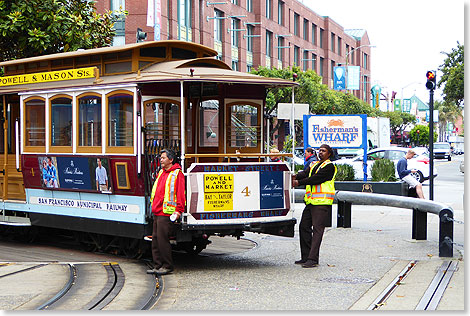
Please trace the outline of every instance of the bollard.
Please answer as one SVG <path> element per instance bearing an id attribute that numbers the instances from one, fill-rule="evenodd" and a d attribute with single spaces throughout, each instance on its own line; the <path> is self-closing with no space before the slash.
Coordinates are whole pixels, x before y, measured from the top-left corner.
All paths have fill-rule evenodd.
<path id="1" fill-rule="evenodd" d="M 339 201 L 337 202 L 338 206 L 337 223 L 337 227 L 351 228 L 351 208 L 352 202 Z"/>
<path id="2" fill-rule="evenodd" d="M 427 212 L 423 212 L 416 208 L 413 208 L 412 229 L 412 239 L 421 240 L 426 240 L 427 238 Z"/>
<path id="3" fill-rule="evenodd" d="M 449 209 L 442 209 L 439 213 L 440 224 L 439 231 L 439 257 L 453 257 L 453 212 Z"/>

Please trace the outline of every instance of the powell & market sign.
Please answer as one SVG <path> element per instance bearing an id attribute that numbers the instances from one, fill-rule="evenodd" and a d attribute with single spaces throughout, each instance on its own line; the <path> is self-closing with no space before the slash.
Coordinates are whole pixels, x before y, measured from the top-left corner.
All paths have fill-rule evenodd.
<path id="1" fill-rule="evenodd" d="M 38 73 L 10 76 L 4 77 L 0 77 L 0 86 L 7 86 L 25 84 L 30 84 L 50 82 L 56 81 L 71 80 L 91 78 L 95 77 L 95 71 L 96 67 L 89 67 L 85 68 L 81 68 L 65 70 Z"/>

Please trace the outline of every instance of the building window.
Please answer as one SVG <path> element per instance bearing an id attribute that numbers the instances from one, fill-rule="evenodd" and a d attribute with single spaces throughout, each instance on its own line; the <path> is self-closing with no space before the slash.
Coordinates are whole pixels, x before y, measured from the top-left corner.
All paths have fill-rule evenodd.
<path id="1" fill-rule="evenodd" d="M 309 54 L 308 51 L 304 51 L 303 54 L 303 70 L 305 71 L 309 70 L 308 69 Z"/>
<path id="2" fill-rule="evenodd" d="M 319 63 L 320 69 L 320 74 L 319 74 L 322 78 L 324 74 L 323 68 L 324 70 L 323 64 L 324 66 L 324 58 L 322 57 L 320 57 L 320 65 Z"/>
<path id="3" fill-rule="evenodd" d="M 316 45 L 316 25 L 312 23 L 312 27 L 311 32 L 312 33 L 311 38 L 313 44 Z"/>
<path id="4" fill-rule="evenodd" d="M 314 54 L 312 54 L 312 68 L 316 73 L 317 71 L 317 56 Z"/>
<path id="5" fill-rule="evenodd" d="M 309 29 L 308 31 L 309 21 L 306 19 L 304 19 L 303 30 L 303 39 L 306 41 L 308 41 L 308 33 Z"/>
<path id="6" fill-rule="evenodd" d="M 320 28 L 319 44 L 320 48 L 323 48 L 323 44 L 324 30 Z"/>
<path id="7" fill-rule="evenodd" d="M 114 27 L 116 32 L 114 37 L 113 38 L 113 46 L 120 46 L 125 45 L 125 16 L 123 15 L 115 22 Z M 110 7 L 111 11 L 115 11 L 124 10 L 126 9 L 125 4 L 125 0 L 111 0 Z"/>
<path id="8" fill-rule="evenodd" d="M 278 22 L 280 25 L 284 25 L 284 20 L 283 22 L 284 14 L 284 2 L 282 1 L 278 1 Z"/>
<path id="9" fill-rule="evenodd" d="M 254 0 L 247 0 L 246 5 L 248 13 L 249 12 L 253 12 L 253 5 L 252 1 Z"/>
<path id="10" fill-rule="evenodd" d="M 250 73 L 252 69 L 252 65 L 247 65 L 247 73 Z"/>
<path id="11" fill-rule="evenodd" d="M 238 31 L 240 28 L 240 20 L 232 18 L 231 21 L 231 43 L 232 47 L 238 47 L 239 45 L 239 31 Z"/>
<path id="12" fill-rule="evenodd" d="M 51 109 L 51 146 L 72 146 L 72 98 L 67 96 L 61 96 L 50 99 Z"/>
<path id="13" fill-rule="evenodd" d="M 223 51 L 222 48 L 222 42 L 223 38 L 222 33 L 222 23 L 223 23 L 221 18 L 224 14 L 222 12 L 218 10 L 214 10 L 215 17 L 214 22 L 214 49 L 218 52 L 217 59 L 221 60 Z"/>
<path id="14" fill-rule="evenodd" d="M 33 97 L 28 99 L 24 102 L 25 106 L 25 146 L 45 146 L 45 99 L 37 97 Z"/>
<path id="15" fill-rule="evenodd" d="M 294 63 L 296 66 L 300 66 L 299 61 L 299 48 L 298 46 L 294 46 Z"/>
<path id="16" fill-rule="evenodd" d="M 266 56 L 268 57 L 272 57 L 272 36 L 273 36 L 272 32 L 268 31 L 266 31 Z"/>
<path id="17" fill-rule="evenodd" d="M 332 80 L 334 77 L 334 72 L 335 62 L 333 61 L 331 61 L 331 73 L 330 73 Z"/>
<path id="18" fill-rule="evenodd" d="M 331 45 L 331 51 L 334 52 L 335 50 L 335 34 L 333 33 L 331 33 L 331 43 L 330 41 Z"/>
<path id="19" fill-rule="evenodd" d="M 102 101 L 101 95 L 89 94 L 78 97 L 78 117 L 79 121 L 78 130 L 78 145 L 90 147 L 97 146 L 101 146 L 102 142 L 101 131 L 102 121 L 101 117 L 102 109 Z"/>
<path id="20" fill-rule="evenodd" d="M 266 16 L 268 19 L 272 19 L 272 0 L 266 0 Z"/>
<path id="21" fill-rule="evenodd" d="M 239 5 L 239 0 L 231 0 L 231 3 L 237 5 Z"/>
<path id="22" fill-rule="evenodd" d="M 178 40 L 191 41 L 192 39 L 192 27 L 191 23 L 192 19 L 191 15 L 192 9 L 191 0 L 178 0 Z"/>
<path id="23" fill-rule="evenodd" d="M 247 51 L 252 52 L 253 50 L 253 36 L 252 38 L 254 28 L 253 25 L 247 25 Z"/>
<path id="24" fill-rule="evenodd" d="M 133 147 L 133 95 L 128 92 L 113 92 L 108 95 L 107 100 L 108 110 L 107 108 L 108 118 L 108 138 L 107 145 L 110 147 Z"/>
<path id="25" fill-rule="evenodd" d="M 299 36 L 299 21 L 300 17 L 299 14 L 295 13 L 294 14 L 294 35 Z"/>
<path id="26" fill-rule="evenodd" d="M 363 54 L 363 67 L 364 69 L 368 69 L 369 68 L 368 65 L 368 55 L 364 53 Z"/>
<path id="27" fill-rule="evenodd" d="M 282 37 L 278 37 L 278 59 L 279 61 L 283 61 L 283 54 L 284 38 Z"/>
<path id="28" fill-rule="evenodd" d="M 338 55 L 342 56 L 341 55 L 341 47 L 342 41 L 340 37 L 338 37 L 338 42 L 337 40 L 338 48 L 337 46 Z"/>
<path id="29" fill-rule="evenodd" d="M 238 66 L 238 61 L 232 60 L 232 70 L 237 71 L 239 71 Z"/>

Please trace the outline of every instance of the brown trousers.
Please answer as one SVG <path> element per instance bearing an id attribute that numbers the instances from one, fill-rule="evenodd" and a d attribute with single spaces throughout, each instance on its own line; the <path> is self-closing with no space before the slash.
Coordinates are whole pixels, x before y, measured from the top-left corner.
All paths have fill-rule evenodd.
<path id="1" fill-rule="evenodd" d="M 319 263 L 319 251 L 328 215 L 328 211 L 332 209 L 332 205 L 314 205 L 308 204 L 304 209 L 299 227 L 301 258 L 303 260 L 312 260 L 316 263 Z"/>
<path id="2" fill-rule="evenodd" d="M 170 236 L 173 232 L 174 224 L 170 220 L 169 216 L 155 216 L 154 214 L 153 219 L 152 246 L 152 255 L 155 266 L 156 269 L 163 267 L 169 269 L 173 269 L 172 248 L 170 242 Z"/>

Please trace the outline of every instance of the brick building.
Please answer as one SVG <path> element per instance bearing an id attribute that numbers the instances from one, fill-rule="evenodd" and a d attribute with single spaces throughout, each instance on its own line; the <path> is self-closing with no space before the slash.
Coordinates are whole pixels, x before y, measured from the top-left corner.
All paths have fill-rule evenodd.
<path id="1" fill-rule="evenodd" d="M 175 0 L 151 0 L 161 13 L 160 39 L 176 39 L 195 42 L 214 48 L 219 54 L 217 58 L 232 66 L 234 70 L 248 72 L 253 67 L 263 66 L 272 67 L 288 67 L 294 64 L 300 66 L 302 70 L 312 69 L 323 78 L 323 83 L 333 89 L 333 68 L 340 65 L 360 66 L 360 81 L 359 90 L 353 90 L 355 96 L 370 103 L 371 80 L 370 75 L 371 48 L 367 32 L 361 29 L 346 30 L 331 18 L 320 16 L 297 0 Z M 101 14 L 105 10 L 118 10 L 120 6 L 130 13 L 122 22 L 116 24 L 117 35 L 114 41 L 114 45 L 136 42 L 136 32 L 138 27 L 148 34 L 147 41 L 155 39 L 155 28 L 147 25 L 147 10 L 148 0 L 97 0 L 96 7 Z"/>

